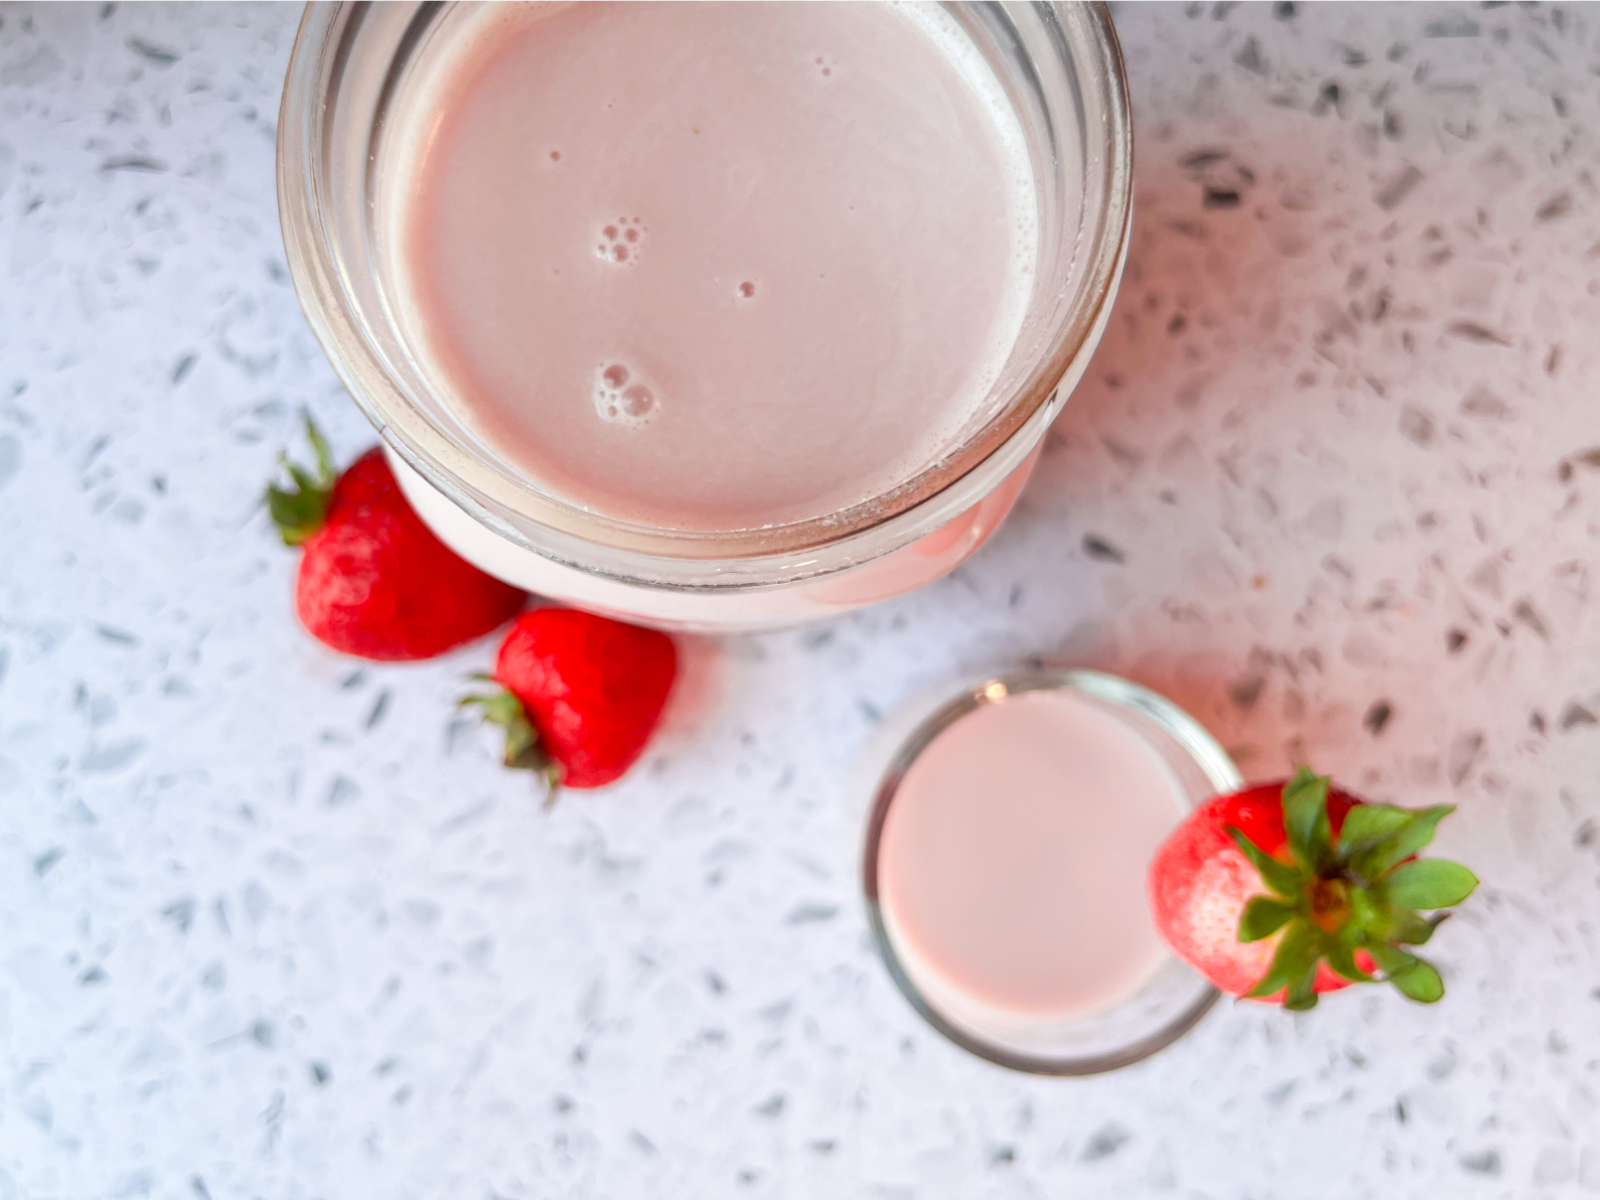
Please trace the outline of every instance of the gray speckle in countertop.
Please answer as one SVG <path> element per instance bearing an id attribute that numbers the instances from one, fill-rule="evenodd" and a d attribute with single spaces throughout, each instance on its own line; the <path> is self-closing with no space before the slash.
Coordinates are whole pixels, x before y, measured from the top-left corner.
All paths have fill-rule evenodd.
<path id="1" fill-rule="evenodd" d="M 1600 199 L 1595 176 L 1597 18 L 1589 7 L 1277 3 L 1117 5 L 1138 127 L 1136 215 L 1128 266 L 1106 335 L 1011 521 L 958 575 L 901 600 L 803 631 L 695 642 L 713 684 L 620 786 L 555 804 L 495 763 L 492 739 L 452 718 L 465 676 L 491 663 L 486 644 L 416 667 L 361 666 L 323 651 L 294 624 L 291 557 L 266 528 L 258 493 L 308 405 L 346 459 L 374 441 L 322 356 L 288 288 L 274 205 L 273 123 L 297 14 L 291 6 L 13 5 L 0 12 L 0 962 L 0 1196 L 321 1197 L 937 1196 L 1212 1197 L 1570 1196 L 1600 1193 L 1600 838 L 1600 560 Z M 1259 779 L 1308 759 L 1380 801 L 1458 805 L 1438 845 L 1477 868 L 1486 886 L 1432 941 L 1450 993 L 1433 1011 L 1384 993 L 1332 997 L 1307 1018 L 1222 1003 L 1184 1040 L 1138 1067 L 1089 1080 L 1037 1080 L 989 1067 L 940 1040 L 903 1002 L 872 953 L 849 857 L 857 834 L 841 782 L 880 713 L 962 674 L 1057 655 L 1139 678 L 1196 713 Z"/>

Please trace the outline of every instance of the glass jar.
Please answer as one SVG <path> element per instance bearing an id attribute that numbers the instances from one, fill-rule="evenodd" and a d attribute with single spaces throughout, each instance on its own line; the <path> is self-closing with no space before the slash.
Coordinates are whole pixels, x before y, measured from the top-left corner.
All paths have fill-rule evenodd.
<path id="1" fill-rule="evenodd" d="M 1082 373 L 1106 322 L 1127 250 L 1131 212 L 1131 127 L 1124 69 L 1109 15 L 1103 4 L 944 5 L 985 58 L 1011 101 L 1029 147 L 1039 208 L 1039 248 L 1030 303 L 1011 353 L 977 420 L 937 460 L 887 492 L 826 516 L 768 528 L 710 532 L 646 526 L 604 516 L 568 503 L 516 469 L 455 413 L 430 381 L 422 356 L 395 314 L 396 271 L 383 226 L 402 113 L 415 98 L 431 52 L 446 44 L 463 13 L 455 3 L 310 3 L 300 24 L 288 71 L 278 130 L 278 193 L 289 270 L 310 325 L 351 395 L 377 428 L 408 498 L 443 540 L 486 571 L 543 595 L 637 621 L 678 628 L 735 629 L 793 624 L 899 595 L 945 574 L 974 551 L 1009 512 L 1035 460 L 1041 439 Z"/>
<path id="2" fill-rule="evenodd" d="M 977 1006 L 920 965 L 917 954 L 903 950 L 881 900 L 880 853 L 885 825 L 907 772 L 934 740 L 958 720 L 987 704 L 1005 703 L 1030 691 L 1066 691 L 1116 719 L 1150 748 L 1168 772 L 1185 813 L 1216 795 L 1238 791 L 1243 782 L 1231 758 L 1199 723 L 1165 698 L 1120 677 L 1084 669 L 1042 668 L 984 677 L 954 691 L 935 694 L 898 712 L 882 725 L 856 765 L 850 799 L 859 813 L 864 812 L 865 835 L 859 845 L 863 893 L 875 945 L 897 988 L 925 1020 L 958 1046 L 1004 1067 L 1041 1075 L 1090 1075 L 1133 1064 L 1170 1044 L 1198 1023 L 1220 995 L 1206 980 L 1168 951 L 1134 993 L 1103 1010 L 1061 1018 L 1012 1016 Z"/>

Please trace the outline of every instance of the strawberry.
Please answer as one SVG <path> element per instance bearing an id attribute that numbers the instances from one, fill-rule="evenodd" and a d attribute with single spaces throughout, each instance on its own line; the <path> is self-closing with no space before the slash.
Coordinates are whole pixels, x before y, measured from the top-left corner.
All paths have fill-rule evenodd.
<path id="1" fill-rule="evenodd" d="M 616 780 L 641 755 L 663 709 L 676 672 L 676 647 L 667 635 L 577 610 L 548 607 L 522 613 L 501 645 L 492 679 L 505 689 L 492 694 L 468 696 L 461 704 L 480 706 L 486 719 L 506 729 L 505 765 L 543 772 L 553 798 L 557 787 L 596 788 Z"/>
<path id="2" fill-rule="evenodd" d="M 296 580 L 296 607 L 301 622 L 312 635 L 336 651 L 379 661 L 407 661 L 431 658 L 492 631 L 524 606 L 525 593 L 478 570 L 444 545 L 410 508 L 380 448 L 371 448 L 336 478 L 328 445 L 308 417 L 305 427 L 318 461 L 314 473 L 284 459 L 293 488 L 268 487 L 268 506 L 286 544 L 303 549 Z"/>
<path id="3" fill-rule="evenodd" d="M 1412 1000 L 1431 1004 L 1443 996 L 1443 983 L 1435 968 L 1403 947 L 1424 944 L 1447 913 L 1425 918 L 1417 910 L 1445 909 L 1464 901 L 1479 882 L 1467 868 L 1445 860 L 1415 858 L 1453 805 L 1415 810 L 1365 803 L 1303 767 L 1293 779 L 1214 798 L 1193 811 L 1156 853 L 1148 878 L 1148 893 L 1157 929 L 1170 948 L 1224 992 L 1300 1010 L 1315 1006 L 1317 994 L 1383 978 Z"/>

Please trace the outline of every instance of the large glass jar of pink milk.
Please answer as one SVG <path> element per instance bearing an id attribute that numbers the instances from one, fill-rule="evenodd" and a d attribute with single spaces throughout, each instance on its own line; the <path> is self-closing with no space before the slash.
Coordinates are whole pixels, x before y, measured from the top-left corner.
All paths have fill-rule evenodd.
<path id="1" fill-rule="evenodd" d="M 1105 324 L 1127 249 L 1132 138 L 1124 72 L 1109 16 L 1101 4 L 327 4 L 308 6 L 291 58 L 279 126 L 278 189 L 289 267 L 307 318 L 345 385 L 378 429 L 408 497 L 439 536 L 482 569 L 550 598 L 668 628 L 744 629 L 795 623 L 897 596 L 951 571 L 997 528 L 1025 483 L 1045 431 L 1079 378 Z"/>

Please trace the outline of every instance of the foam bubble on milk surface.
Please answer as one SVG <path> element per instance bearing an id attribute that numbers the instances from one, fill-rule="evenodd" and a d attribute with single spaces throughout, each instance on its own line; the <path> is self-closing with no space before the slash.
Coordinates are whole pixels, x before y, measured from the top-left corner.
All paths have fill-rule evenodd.
<path id="1" fill-rule="evenodd" d="M 601 419 L 609 423 L 638 427 L 647 423 L 659 407 L 656 391 L 637 369 L 619 361 L 608 361 L 597 368 L 592 393 L 595 410 Z M 647 231 L 639 217 L 620 217 L 601 226 L 596 236 L 595 257 L 608 265 L 620 267 L 635 265 Z"/>
<path id="2" fill-rule="evenodd" d="M 620 362 L 611 362 L 602 365 L 596 372 L 593 394 L 595 409 L 602 420 L 612 423 L 637 427 L 646 424 L 659 408 L 659 403 L 654 389 L 638 371 Z"/>
<path id="3" fill-rule="evenodd" d="M 622 217 L 604 224 L 597 233 L 595 248 L 595 256 L 602 261 L 615 266 L 631 266 L 637 262 L 646 230 L 639 217 Z"/>

